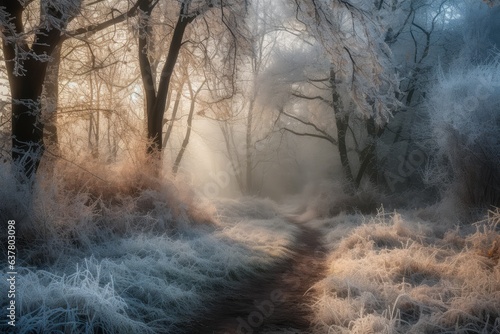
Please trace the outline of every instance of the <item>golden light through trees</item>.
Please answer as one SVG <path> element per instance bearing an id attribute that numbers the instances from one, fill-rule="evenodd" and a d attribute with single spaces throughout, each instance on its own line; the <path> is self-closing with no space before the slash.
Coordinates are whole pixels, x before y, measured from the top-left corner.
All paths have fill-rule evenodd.
<path id="1" fill-rule="evenodd" d="M 0 293 L 9 292 L 1 301 L 0 331 L 31 333 L 146 333 L 150 334 L 237 333 L 412 333 L 500 333 L 500 208 L 500 184 L 500 8 L 495 1 L 455 0 L 0 0 L 0 215 L 2 271 L 10 280 L 0 280 Z"/>

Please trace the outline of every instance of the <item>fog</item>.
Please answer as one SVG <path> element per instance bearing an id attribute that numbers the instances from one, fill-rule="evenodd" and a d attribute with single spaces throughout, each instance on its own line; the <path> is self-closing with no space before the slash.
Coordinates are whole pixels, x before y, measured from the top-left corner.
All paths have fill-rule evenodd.
<path id="1" fill-rule="evenodd" d="M 500 9 L 498 1 L 459 0 L 329 1 L 324 0 L 122 1 L 0 1 L 2 50 L 0 57 L 0 222 L 2 244 L 0 295 L 0 331 L 7 333 L 298 333 L 500 333 L 500 38 Z"/>

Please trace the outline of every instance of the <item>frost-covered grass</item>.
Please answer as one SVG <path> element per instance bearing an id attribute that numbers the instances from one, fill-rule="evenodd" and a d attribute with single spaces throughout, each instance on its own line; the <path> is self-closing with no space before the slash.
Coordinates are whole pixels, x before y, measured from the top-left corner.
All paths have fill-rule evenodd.
<path id="1" fill-rule="evenodd" d="M 17 247 L 16 281 L 17 333 L 188 333 L 191 322 L 206 316 L 222 298 L 238 295 L 241 284 L 257 277 L 293 255 L 293 247 L 300 229 L 282 218 L 285 211 L 308 226 L 321 231 L 327 254 L 315 253 L 327 262 L 326 276 L 309 290 L 316 298 L 313 308 L 313 333 L 500 333 L 500 211 L 491 212 L 488 218 L 473 225 L 453 225 L 453 217 L 438 212 L 451 209 L 443 205 L 421 210 L 387 213 L 382 210 L 376 215 L 341 213 L 332 218 L 323 218 L 339 211 L 331 205 L 348 212 L 358 211 L 366 197 L 341 195 L 337 198 L 328 189 L 318 196 L 307 196 L 314 204 L 279 206 L 269 200 L 249 198 L 206 201 L 196 196 L 189 186 L 166 175 L 154 176 L 144 167 L 98 169 L 82 161 L 79 168 L 58 164 L 51 175 L 43 173 L 32 195 L 15 183 L 6 165 L 0 165 L 0 222 L 4 231 L 7 220 L 16 219 Z M 4 296 L 8 286 L 7 280 L 0 280 L 0 290 Z M 8 300 L 1 298 L 0 308 L 6 309 Z M 11 329 L 2 321 L 0 332 Z M 3 264 L 7 246 L 2 242 Z M 2 277 L 8 268 L 2 267 Z"/>
<path id="2" fill-rule="evenodd" d="M 16 327 L 19 333 L 45 332 L 49 333 L 182 333 L 187 325 L 211 307 L 217 298 L 233 292 L 237 285 L 245 279 L 252 278 L 289 255 L 289 249 L 294 239 L 296 229 L 281 218 L 271 202 L 250 198 L 239 201 L 219 201 L 212 204 L 195 197 L 187 185 L 164 176 L 151 177 L 147 169 L 136 168 L 118 169 L 98 169 L 81 161 L 80 166 L 87 170 L 58 164 L 52 176 L 43 173 L 33 196 L 14 182 L 7 165 L 0 165 L 0 217 L 2 225 L 11 219 L 16 219 L 18 257 L 17 262 L 16 301 L 18 317 Z M 0 280 L 0 290 L 4 296 L 7 289 L 7 280 Z M 0 307 L 5 311 L 8 301 L 2 297 Z M 3 320 L 0 326 L 0 332 L 9 331 Z M 1 272 L 4 278 L 7 271 L 4 265 Z"/>
<path id="3" fill-rule="evenodd" d="M 389 214 L 381 210 L 377 216 L 347 215 L 342 214 L 334 218 L 311 221 L 310 225 L 323 230 L 328 253 L 326 257 L 328 268 L 327 276 L 313 287 L 318 297 L 314 307 L 316 333 L 500 333 L 500 266 L 499 262 L 500 226 L 500 211 L 492 212 L 489 218 L 476 224 L 475 228 L 453 228 L 444 233 L 442 228 L 433 223 L 417 218 L 416 211 L 403 214 L 393 213 Z"/>

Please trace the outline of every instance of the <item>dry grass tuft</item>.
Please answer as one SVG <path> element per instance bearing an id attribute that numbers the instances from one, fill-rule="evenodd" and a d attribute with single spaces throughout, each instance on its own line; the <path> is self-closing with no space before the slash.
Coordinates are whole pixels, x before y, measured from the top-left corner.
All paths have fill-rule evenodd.
<path id="1" fill-rule="evenodd" d="M 363 219 L 349 216 L 338 217 L 313 224 L 324 229 L 326 246 L 330 249 L 327 259 L 329 266 L 328 276 L 313 287 L 319 297 L 315 305 L 315 329 L 317 333 L 333 332 L 338 333 L 450 333 L 465 332 L 500 333 L 500 268 L 498 253 L 500 210 L 494 210 L 485 221 L 476 222 L 476 230 L 469 232 L 469 228 L 452 230 L 443 234 L 431 223 L 417 219 L 412 215 L 388 214 L 381 210 L 377 216 Z"/>

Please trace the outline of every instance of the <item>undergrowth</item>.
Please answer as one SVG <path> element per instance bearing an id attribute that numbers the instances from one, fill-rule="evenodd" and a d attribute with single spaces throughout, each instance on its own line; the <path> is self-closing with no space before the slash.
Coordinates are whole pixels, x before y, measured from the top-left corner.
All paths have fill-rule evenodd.
<path id="1" fill-rule="evenodd" d="M 315 317 L 314 322 L 317 333 L 500 333 L 500 268 L 499 259 L 500 225 L 500 210 L 491 211 L 488 218 L 477 223 L 475 231 L 471 231 L 469 226 L 449 230 L 444 234 L 432 223 L 416 218 L 415 212 L 403 215 L 395 213 L 388 214 L 382 210 L 371 218 L 360 215 L 341 215 L 330 219 L 310 222 L 314 226 L 324 229 L 325 235 L 324 239 L 329 249 L 327 260 L 329 268 L 327 277 L 313 287 L 318 296 L 314 309 Z"/>
<path id="2" fill-rule="evenodd" d="M 235 286 L 291 255 L 289 249 L 297 231 L 281 219 L 272 203 L 264 200 L 220 201 L 213 203 L 196 197 L 189 184 L 168 175 L 157 175 L 144 163 L 106 166 L 89 160 L 76 163 L 57 162 L 49 172 L 41 171 L 33 192 L 14 181 L 8 164 L 0 164 L 0 219 L 2 224 L 15 219 L 17 246 L 16 281 L 17 333 L 181 333 L 187 324 L 211 307 L 216 298 L 234 293 Z M 6 292 L 8 281 L 1 280 L 0 290 Z M 11 328 L 2 322 L 0 332 L 8 332 Z M 9 301 L 2 299 L 0 307 L 5 310 Z M 4 255 L 6 245 L 2 243 Z"/>

